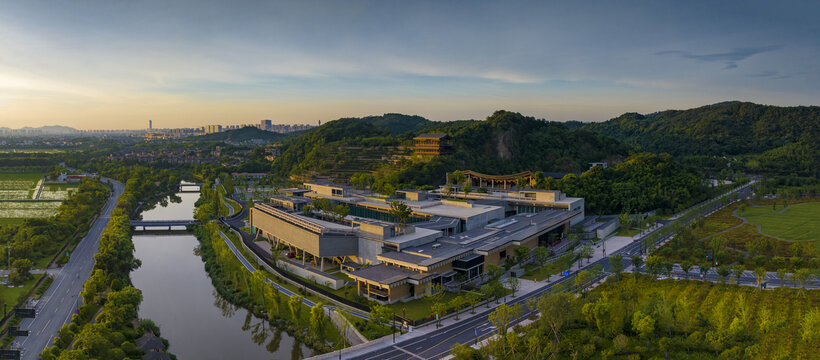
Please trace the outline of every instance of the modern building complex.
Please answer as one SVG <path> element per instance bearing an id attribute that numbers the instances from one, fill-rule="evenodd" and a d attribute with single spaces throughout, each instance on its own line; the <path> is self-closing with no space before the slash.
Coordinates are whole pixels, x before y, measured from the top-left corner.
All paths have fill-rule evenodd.
<path id="1" fill-rule="evenodd" d="M 452 153 L 452 148 L 449 142 L 450 138 L 447 134 L 433 133 L 423 133 L 413 139 L 415 143 L 414 148 L 414 153 L 417 155 L 430 155 L 435 156 L 444 155 Z"/>
<path id="2" fill-rule="evenodd" d="M 500 193 L 485 194 L 480 200 L 443 198 L 440 193 L 410 190 L 399 191 L 391 198 L 381 197 L 334 183 L 313 182 L 304 184 L 304 191 L 289 191 L 287 196 L 273 196 L 268 204 L 256 204 L 251 211 L 250 219 L 252 231 L 278 249 L 287 248 L 285 260 L 310 267 L 318 272 L 339 267 L 354 281 L 360 294 L 376 301 L 387 303 L 424 296 L 430 292 L 430 284 L 441 284 L 449 289 L 479 279 L 488 264 L 500 265 L 512 259 L 515 248 L 523 246 L 531 250 L 539 245 L 548 247 L 564 241 L 570 225 L 584 219 L 583 199 L 567 198 L 561 192 L 532 190 L 519 194 L 504 196 Z M 344 205 L 349 211 L 342 220 L 337 214 L 314 208 L 305 212 L 305 206 L 318 199 L 332 206 Z M 412 211 L 406 219 L 398 219 L 391 211 L 392 202 L 404 203 Z"/>

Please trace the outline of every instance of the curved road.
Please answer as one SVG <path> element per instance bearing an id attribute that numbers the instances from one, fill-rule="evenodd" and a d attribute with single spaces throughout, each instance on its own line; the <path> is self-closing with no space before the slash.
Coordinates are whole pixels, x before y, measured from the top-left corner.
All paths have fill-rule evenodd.
<path id="1" fill-rule="evenodd" d="M 38 315 L 34 318 L 23 318 L 19 325 L 20 330 L 30 330 L 29 336 L 16 338 L 12 346 L 22 351 L 22 359 L 37 359 L 39 354 L 46 346 L 50 345 L 59 328 L 70 320 L 71 316 L 80 305 L 80 295 L 85 281 L 89 279 L 91 271 L 94 265 L 94 256 L 98 250 L 101 234 L 106 229 L 112 212 L 116 205 L 117 199 L 122 193 L 124 188 L 123 184 L 107 178 L 102 179 L 113 185 L 113 190 L 102 211 L 87 234 L 78 244 L 67 263 L 61 270 L 51 285 L 35 307 Z"/>

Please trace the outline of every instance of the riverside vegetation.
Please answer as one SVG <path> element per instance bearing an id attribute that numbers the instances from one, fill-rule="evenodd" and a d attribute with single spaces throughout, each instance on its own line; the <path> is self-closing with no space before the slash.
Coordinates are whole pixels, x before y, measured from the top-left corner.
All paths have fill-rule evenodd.
<path id="1" fill-rule="evenodd" d="M 145 319 L 139 320 L 139 326 L 134 326 L 142 296 L 139 290 L 130 285 L 129 273 L 141 265 L 134 255 L 134 246 L 131 240 L 130 216 L 141 199 L 172 191 L 176 188 L 175 178 L 162 171 L 155 172 L 146 167 L 134 166 L 120 171 L 115 178 L 125 183 L 124 191 L 118 199 L 107 228 L 102 234 L 98 253 L 94 257 L 95 263 L 91 278 L 85 282 L 79 314 L 73 314 L 70 323 L 62 326 L 52 345 L 44 349 L 39 355 L 42 360 L 83 359 L 135 359 L 143 357 L 143 352 L 136 347 L 134 341 L 148 331 L 159 337 L 160 330 L 152 321 Z"/>

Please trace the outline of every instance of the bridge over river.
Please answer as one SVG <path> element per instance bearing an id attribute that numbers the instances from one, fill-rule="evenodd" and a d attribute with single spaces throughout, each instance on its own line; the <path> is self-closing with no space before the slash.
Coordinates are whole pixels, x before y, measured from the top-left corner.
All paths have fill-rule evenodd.
<path id="1" fill-rule="evenodd" d="M 148 229 L 151 228 L 163 228 L 167 227 L 169 231 L 173 230 L 172 227 L 176 227 L 187 226 L 200 223 L 198 222 L 200 221 L 191 219 L 192 220 L 130 220 L 130 226 L 135 230 L 139 230 L 140 226 L 142 231 L 148 231 L 156 229 Z"/>

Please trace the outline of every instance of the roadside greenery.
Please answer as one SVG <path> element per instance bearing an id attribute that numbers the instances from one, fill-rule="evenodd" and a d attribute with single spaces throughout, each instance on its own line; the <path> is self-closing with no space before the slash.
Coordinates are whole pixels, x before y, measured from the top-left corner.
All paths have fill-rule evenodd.
<path id="1" fill-rule="evenodd" d="M 535 322 L 524 327 L 514 327 L 512 333 L 507 331 L 510 307 L 495 311 L 491 318 L 496 324 L 498 335 L 479 351 L 459 344 L 452 349 L 456 359 L 485 359 L 489 357 L 509 359 L 574 358 L 616 359 L 662 359 L 803 359 L 816 358 L 816 350 L 820 345 L 819 309 L 820 293 L 813 291 L 802 293 L 796 289 L 784 288 L 763 291 L 753 288 L 692 281 L 654 281 L 648 276 L 612 278 L 583 297 L 567 293 L 555 292 L 544 294 L 536 304 L 541 316 Z"/>
<path id="2" fill-rule="evenodd" d="M 141 264 L 134 256 L 134 246 L 131 240 L 130 214 L 141 199 L 157 195 L 151 191 L 162 189 L 171 189 L 176 185 L 165 181 L 173 181 L 174 177 L 162 176 L 144 168 L 121 172 L 126 175 L 135 171 L 137 177 L 127 179 L 123 194 L 118 198 L 107 227 L 101 235 L 98 253 L 94 255 L 95 263 L 91 278 L 85 282 L 81 296 L 83 301 L 76 314 L 72 315 L 71 322 L 61 327 L 52 345 L 44 349 L 39 355 L 42 360 L 63 359 L 121 359 L 142 357 L 143 352 L 135 347 L 135 340 L 144 334 L 145 329 L 141 327 L 134 328 L 133 322 L 138 316 L 139 305 L 142 300 L 142 293 L 130 284 L 129 273 Z"/>

